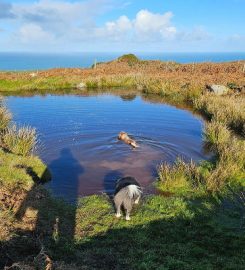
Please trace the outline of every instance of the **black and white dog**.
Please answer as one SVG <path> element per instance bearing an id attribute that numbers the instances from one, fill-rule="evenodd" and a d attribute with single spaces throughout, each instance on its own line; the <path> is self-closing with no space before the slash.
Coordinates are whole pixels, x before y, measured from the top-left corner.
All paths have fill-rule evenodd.
<path id="1" fill-rule="evenodd" d="M 136 180 L 135 178 L 131 177 L 124 177 L 122 178 L 121 178 L 117 181 L 114 196 L 114 200 L 116 211 L 116 217 L 121 217 L 121 207 L 125 208 L 126 214 L 126 220 L 130 220 L 130 213 L 132 209 L 134 203 L 138 205 L 142 192 L 140 185 Z"/>

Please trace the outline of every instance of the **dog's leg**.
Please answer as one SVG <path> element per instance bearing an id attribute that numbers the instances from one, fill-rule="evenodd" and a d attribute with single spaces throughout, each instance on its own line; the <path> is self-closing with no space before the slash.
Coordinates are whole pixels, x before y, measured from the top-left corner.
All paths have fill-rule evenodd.
<path id="1" fill-rule="evenodd" d="M 131 220 L 130 215 L 130 213 L 131 211 L 127 209 L 126 212 L 126 220 L 129 221 Z"/>
<path id="2" fill-rule="evenodd" d="M 115 206 L 116 210 L 116 216 L 117 218 L 121 217 L 121 209 L 122 201 L 119 194 L 117 194 L 114 199 Z"/>
<path id="3" fill-rule="evenodd" d="M 135 204 L 138 204 L 140 199 L 140 197 L 139 195 L 135 201 Z"/>
<path id="4" fill-rule="evenodd" d="M 116 206 L 116 211 L 117 209 L 116 216 L 117 218 L 121 217 L 121 205 L 117 205 L 119 206 Z"/>
<path id="5" fill-rule="evenodd" d="M 132 209 L 132 205 L 133 201 L 130 199 L 128 199 L 124 201 L 124 207 L 126 211 L 126 219 L 127 221 L 131 220 L 130 215 L 130 213 Z"/>

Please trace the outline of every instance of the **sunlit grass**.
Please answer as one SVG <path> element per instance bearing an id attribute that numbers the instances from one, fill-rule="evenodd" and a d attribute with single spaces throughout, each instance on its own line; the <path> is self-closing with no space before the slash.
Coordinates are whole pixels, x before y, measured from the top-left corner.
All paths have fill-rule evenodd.
<path id="1" fill-rule="evenodd" d="M 223 96 L 219 97 L 211 94 L 209 95 L 204 95 L 199 98 L 195 100 L 195 108 L 207 115 L 209 117 L 218 122 L 222 123 L 228 127 L 238 132 L 242 135 L 245 135 L 245 97 L 241 95 L 242 96 Z"/>
<path id="2" fill-rule="evenodd" d="M 18 129 L 16 125 L 14 125 L 5 129 L 5 131 L 3 132 L 1 140 L 4 147 L 11 152 L 15 154 L 26 156 L 32 154 L 37 144 L 36 131 L 34 128 L 28 127 L 23 127 L 19 128 Z"/>
<path id="3" fill-rule="evenodd" d="M 0 106 L 0 131 L 1 131 L 7 128 L 11 120 L 12 116 L 10 112 L 4 107 Z"/>

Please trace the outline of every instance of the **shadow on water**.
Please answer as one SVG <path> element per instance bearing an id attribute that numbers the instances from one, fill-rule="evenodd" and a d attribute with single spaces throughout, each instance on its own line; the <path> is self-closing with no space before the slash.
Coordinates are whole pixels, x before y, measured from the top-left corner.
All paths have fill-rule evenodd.
<path id="1" fill-rule="evenodd" d="M 111 171 L 107 174 L 105 176 L 103 181 L 104 185 L 104 192 L 111 198 L 113 197 L 113 193 L 115 189 L 115 185 L 117 180 L 122 177 L 124 176 L 123 173 L 117 170 L 112 170 L 114 171 Z"/>
<path id="2" fill-rule="evenodd" d="M 51 162 L 48 166 L 49 170 L 50 170 L 53 177 L 59 181 L 61 180 L 60 173 L 61 169 L 62 171 L 62 178 L 63 182 L 59 184 L 61 184 L 67 187 L 66 192 L 66 196 L 67 198 L 71 198 L 74 200 L 69 202 L 76 204 L 77 203 L 77 199 L 79 196 L 79 177 L 83 174 L 85 170 L 81 164 L 79 162 L 73 155 L 70 149 L 66 148 L 65 148 L 60 151 L 60 153 L 59 157 Z M 57 173 L 57 178 L 56 176 Z"/>

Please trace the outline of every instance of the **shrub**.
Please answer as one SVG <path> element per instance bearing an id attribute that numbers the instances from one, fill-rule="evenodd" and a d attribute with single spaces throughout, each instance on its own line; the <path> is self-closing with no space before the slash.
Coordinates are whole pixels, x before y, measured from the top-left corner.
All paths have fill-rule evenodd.
<path id="1" fill-rule="evenodd" d="M 7 128 L 4 133 L 2 137 L 2 142 L 5 147 L 11 152 L 15 154 L 26 156 L 31 154 L 35 148 L 35 147 L 37 143 L 36 134 L 36 130 L 32 128 L 28 127 L 22 127 L 18 129 L 15 125 L 14 126 Z"/>
<path id="2" fill-rule="evenodd" d="M 136 63 L 140 62 L 139 58 L 138 58 L 133 54 L 126 54 L 118 58 L 118 61 L 123 62 L 125 62 L 129 64 L 130 65 L 132 65 Z"/>

